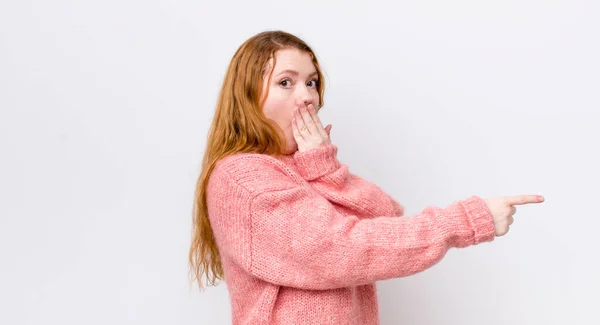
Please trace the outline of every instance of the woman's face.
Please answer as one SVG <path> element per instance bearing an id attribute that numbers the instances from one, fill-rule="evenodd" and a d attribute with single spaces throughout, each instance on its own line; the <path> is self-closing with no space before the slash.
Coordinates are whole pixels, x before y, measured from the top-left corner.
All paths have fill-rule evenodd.
<path id="1" fill-rule="evenodd" d="M 310 54 L 296 49 L 283 49 L 275 52 L 276 64 L 272 72 L 270 85 L 268 81 L 270 69 L 273 63 L 268 67 L 267 72 L 264 77 L 262 94 L 264 94 L 268 88 L 268 95 L 262 109 L 265 115 L 276 122 L 283 131 L 286 142 L 286 147 L 285 154 L 291 154 L 297 150 L 297 144 L 293 136 L 291 123 L 296 109 L 304 105 L 313 104 L 315 108 L 318 108 L 319 102 L 319 94 L 317 89 L 317 85 L 319 81 L 317 71 L 312 62 Z"/>

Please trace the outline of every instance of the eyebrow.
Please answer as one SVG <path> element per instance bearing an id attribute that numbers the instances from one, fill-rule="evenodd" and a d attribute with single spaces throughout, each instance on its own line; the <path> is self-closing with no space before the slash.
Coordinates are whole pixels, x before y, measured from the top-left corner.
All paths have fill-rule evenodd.
<path id="1" fill-rule="evenodd" d="M 294 70 L 288 70 L 290 69 L 286 70 L 285 70 L 276 75 L 276 77 L 286 73 L 293 74 L 291 75 L 297 76 L 299 74 L 298 72 Z M 315 71 L 308 76 L 311 77 L 319 74 L 317 73 L 319 72 Z"/>

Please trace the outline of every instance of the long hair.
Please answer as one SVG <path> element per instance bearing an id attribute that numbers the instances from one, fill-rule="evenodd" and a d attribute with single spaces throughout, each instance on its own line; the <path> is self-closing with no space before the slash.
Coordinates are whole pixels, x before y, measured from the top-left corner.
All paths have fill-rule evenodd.
<path id="1" fill-rule="evenodd" d="M 278 50 L 292 48 L 310 54 L 320 80 L 317 84 L 317 89 L 320 96 L 319 108 L 323 106 L 324 80 L 316 55 L 306 43 L 294 35 L 280 31 L 266 31 L 255 35 L 244 42 L 238 49 L 231 60 L 224 79 L 207 139 L 207 143 L 203 158 L 201 170 L 196 186 L 193 209 L 193 221 L 191 246 L 189 252 L 190 273 L 192 282 L 197 281 L 199 288 L 203 290 L 202 277 L 206 276 L 206 284 L 216 286 L 218 279 L 224 280 L 223 269 L 219 252 L 209 220 L 206 199 L 206 191 L 209 178 L 218 160 L 235 153 L 257 153 L 278 156 L 283 152 L 286 146 L 283 130 L 273 121 L 267 118 L 261 109 L 268 94 L 268 86 L 265 94 L 262 94 L 264 78 L 271 59 L 273 69 L 275 65 L 275 54 Z M 268 83 L 270 84 L 273 70 L 268 74 Z"/>

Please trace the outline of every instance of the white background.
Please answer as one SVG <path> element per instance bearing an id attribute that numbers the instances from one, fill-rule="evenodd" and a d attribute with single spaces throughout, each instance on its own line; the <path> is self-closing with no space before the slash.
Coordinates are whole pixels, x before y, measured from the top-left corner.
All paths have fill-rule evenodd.
<path id="1" fill-rule="evenodd" d="M 263 30 L 279 29 L 296 34 L 314 48 L 327 75 L 323 123 L 333 123 L 332 140 L 340 147 L 339 158 L 355 173 L 381 186 L 404 205 L 409 216 L 431 205 L 444 206 L 473 194 L 484 197 L 528 193 L 545 195 L 546 203 L 519 209 L 510 233 L 492 243 L 449 252 L 439 264 L 415 276 L 378 282 L 382 324 L 598 324 L 600 258 L 598 201 L 600 120 L 600 3 L 592 0 L 534 1 L 267 1 L 231 2 L 187 0 L 12 1 L 0 3 L 0 324 L 230 324 L 229 299 L 225 283 L 202 292 L 188 284 L 187 264 L 193 192 L 217 96 L 229 60 L 242 41 Z"/>

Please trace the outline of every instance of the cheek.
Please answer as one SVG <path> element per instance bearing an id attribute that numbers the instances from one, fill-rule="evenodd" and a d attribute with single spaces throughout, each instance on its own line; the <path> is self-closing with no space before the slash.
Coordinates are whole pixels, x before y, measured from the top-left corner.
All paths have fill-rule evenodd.
<path id="1" fill-rule="evenodd" d="M 271 118 L 277 122 L 283 127 L 289 127 L 290 122 L 294 115 L 293 108 L 293 102 L 291 103 L 286 97 L 275 94 L 269 94 L 269 96 L 265 102 L 263 109 L 267 117 Z"/>

